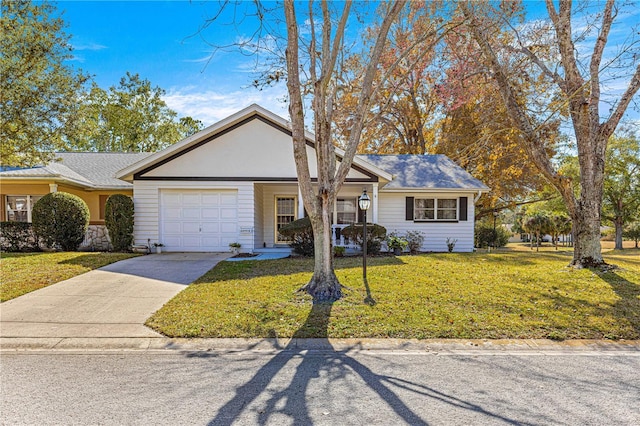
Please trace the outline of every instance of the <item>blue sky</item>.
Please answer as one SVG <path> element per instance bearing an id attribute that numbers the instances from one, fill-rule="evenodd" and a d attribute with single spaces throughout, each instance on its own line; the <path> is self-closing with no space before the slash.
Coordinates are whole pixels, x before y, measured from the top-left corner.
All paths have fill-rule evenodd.
<path id="1" fill-rule="evenodd" d="M 250 86 L 256 59 L 233 52 L 219 52 L 211 58 L 212 48 L 207 41 L 223 45 L 232 43 L 240 37 L 250 34 L 256 23 L 249 18 L 237 27 L 218 25 L 209 27 L 205 32 L 206 42 L 198 33 L 201 25 L 217 11 L 218 0 L 202 1 L 78 1 L 58 0 L 57 6 L 68 26 L 66 30 L 72 37 L 71 42 L 75 49 L 73 64 L 92 75 L 100 87 L 107 88 L 116 84 L 127 71 L 139 74 L 167 91 L 165 102 L 182 116 L 189 115 L 209 125 L 255 102 L 284 117 L 288 117 L 287 106 L 282 102 L 287 87 L 283 84 L 260 91 Z M 623 17 L 627 22 L 616 30 L 620 37 L 634 24 L 638 24 L 638 9 Z M 538 16 L 543 10 L 541 2 L 526 2 L 529 11 Z M 629 110 L 627 116 L 638 121 L 638 112 Z"/>
<path id="2" fill-rule="evenodd" d="M 260 91 L 250 86 L 255 59 L 237 54 L 219 52 L 207 63 L 211 57 L 212 47 L 197 33 L 200 27 L 215 11 L 218 2 L 184 1 L 63 1 L 57 1 L 58 11 L 64 11 L 63 18 L 68 25 L 67 33 L 72 35 L 71 42 L 75 49 L 73 64 L 93 76 L 98 85 L 104 88 L 117 84 L 127 71 L 139 74 L 167 91 L 166 103 L 181 115 L 189 115 L 210 125 L 252 103 L 256 102 L 280 115 L 287 116 L 287 106 L 280 101 L 287 90 L 284 85 Z M 218 26 L 206 30 L 207 41 L 225 44 L 235 41 L 240 35 L 234 28 Z"/>

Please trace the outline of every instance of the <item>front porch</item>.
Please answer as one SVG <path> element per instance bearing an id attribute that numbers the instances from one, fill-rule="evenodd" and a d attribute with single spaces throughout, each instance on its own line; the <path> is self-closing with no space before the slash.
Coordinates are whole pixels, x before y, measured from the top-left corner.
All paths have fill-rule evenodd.
<path id="1" fill-rule="evenodd" d="M 283 248 L 288 249 L 288 241 L 277 231 L 283 226 L 294 221 L 306 217 L 301 193 L 296 183 L 273 183 L 254 183 L 254 253 L 262 249 Z M 342 246 L 350 250 L 359 250 L 360 246 L 343 237 L 341 230 L 354 223 L 362 223 L 364 216 L 364 212 L 358 208 L 358 199 L 365 188 L 371 199 L 371 206 L 367 213 L 367 223 L 378 223 L 378 183 L 358 183 L 346 183 L 341 190 L 334 205 L 332 232 L 334 246 Z"/>

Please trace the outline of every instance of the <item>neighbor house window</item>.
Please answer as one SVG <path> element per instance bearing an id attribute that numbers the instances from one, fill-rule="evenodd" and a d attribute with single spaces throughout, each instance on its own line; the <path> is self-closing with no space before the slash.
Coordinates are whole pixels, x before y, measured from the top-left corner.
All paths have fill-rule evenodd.
<path id="1" fill-rule="evenodd" d="M 290 241 L 287 238 L 280 234 L 279 230 L 284 226 L 296 220 L 297 201 L 296 197 L 276 197 L 275 216 L 275 234 L 276 243 L 285 243 Z"/>
<path id="2" fill-rule="evenodd" d="M 37 200 L 39 200 L 42 196 L 21 195 L 23 196 L 6 196 L 6 221 L 27 222 L 32 222 L 32 212 L 33 206 Z"/>
<path id="3" fill-rule="evenodd" d="M 419 221 L 441 220 L 450 221 L 454 221 L 458 219 L 458 199 L 418 198 L 414 198 L 414 220 Z"/>

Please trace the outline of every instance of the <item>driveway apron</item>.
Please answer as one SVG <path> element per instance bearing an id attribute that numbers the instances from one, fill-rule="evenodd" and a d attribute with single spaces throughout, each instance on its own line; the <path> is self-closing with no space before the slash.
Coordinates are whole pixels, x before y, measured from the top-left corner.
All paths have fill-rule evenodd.
<path id="1" fill-rule="evenodd" d="M 219 262 L 229 257 L 229 253 L 169 253 L 136 257 L 111 264 L 0 304 L 0 337 L 40 338 L 57 337 L 61 338 L 72 337 L 160 337 L 157 333 L 143 325 L 145 321 L 168 301 Z"/>

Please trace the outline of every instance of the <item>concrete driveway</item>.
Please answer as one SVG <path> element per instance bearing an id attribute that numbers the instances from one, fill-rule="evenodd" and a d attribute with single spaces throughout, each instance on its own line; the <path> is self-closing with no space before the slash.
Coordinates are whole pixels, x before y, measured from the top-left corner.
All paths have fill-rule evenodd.
<path id="1" fill-rule="evenodd" d="M 0 338 L 66 338 L 70 337 L 89 338 L 118 337 L 159 337 L 159 334 L 144 326 L 146 319 L 192 282 L 204 274 L 219 262 L 229 257 L 229 253 L 169 253 L 143 256 L 120 261 L 33 292 L 0 304 Z"/>

